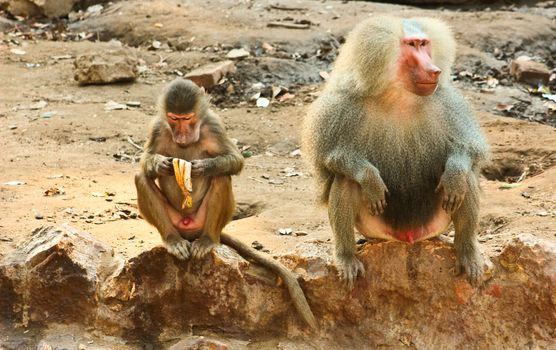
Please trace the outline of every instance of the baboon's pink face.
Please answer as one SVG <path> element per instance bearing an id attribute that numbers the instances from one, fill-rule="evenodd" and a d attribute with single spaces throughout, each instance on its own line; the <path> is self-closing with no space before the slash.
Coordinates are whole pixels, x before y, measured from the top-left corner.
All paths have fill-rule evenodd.
<path id="1" fill-rule="evenodd" d="M 419 96 L 427 96 L 433 94 L 437 87 L 441 70 L 433 62 L 431 56 L 431 41 L 420 31 L 416 32 L 413 27 L 411 32 L 400 40 L 400 56 L 398 60 L 398 68 L 397 77 L 404 85 L 405 89 Z"/>
<path id="2" fill-rule="evenodd" d="M 198 120 L 197 114 L 194 112 L 179 114 L 168 112 L 167 115 L 167 120 L 172 130 L 173 135 L 173 139 L 176 144 L 181 147 L 185 147 L 198 141 L 200 134 L 200 124 Z"/>

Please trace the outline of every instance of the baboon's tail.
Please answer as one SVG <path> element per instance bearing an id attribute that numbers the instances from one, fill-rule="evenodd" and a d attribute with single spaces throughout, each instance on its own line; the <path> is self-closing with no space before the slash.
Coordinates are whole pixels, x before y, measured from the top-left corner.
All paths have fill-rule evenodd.
<path id="1" fill-rule="evenodd" d="M 317 330 L 317 322 L 306 299 L 305 295 L 293 272 L 288 269 L 282 264 L 269 256 L 254 249 L 226 233 L 221 233 L 221 242 L 235 249 L 239 254 L 245 258 L 251 259 L 275 272 L 282 278 L 288 289 L 290 295 L 297 310 L 303 319 L 313 330 Z"/>

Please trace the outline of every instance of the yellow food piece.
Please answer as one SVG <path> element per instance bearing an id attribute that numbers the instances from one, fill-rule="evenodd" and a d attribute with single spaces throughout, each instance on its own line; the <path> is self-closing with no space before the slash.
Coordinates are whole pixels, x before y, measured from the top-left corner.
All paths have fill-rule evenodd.
<path id="1" fill-rule="evenodd" d="M 174 173 L 176 180 L 177 183 L 180 187 L 181 189 L 181 184 L 183 184 L 183 174 L 180 170 L 180 159 L 176 158 L 174 158 L 173 161 L 173 165 Z"/>
<path id="2" fill-rule="evenodd" d="M 191 163 L 182 159 L 174 158 L 173 161 L 174 173 L 176 181 L 182 192 L 184 196 L 184 199 L 182 203 L 182 210 L 186 206 L 191 209 L 192 205 L 192 198 L 191 194 L 192 190 L 191 169 Z"/>
<path id="3" fill-rule="evenodd" d="M 192 192 L 192 183 L 191 174 L 192 166 L 191 162 L 189 162 L 185 161 L 184 184 L 185 188 L 190 192 Z"/>

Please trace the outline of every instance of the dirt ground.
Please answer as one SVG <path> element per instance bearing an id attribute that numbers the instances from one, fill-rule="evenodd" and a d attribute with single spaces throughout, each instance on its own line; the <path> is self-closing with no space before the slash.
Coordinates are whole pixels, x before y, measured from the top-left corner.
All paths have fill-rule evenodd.
<path id="1" fill-rule="evenodd" d="M 459 54 L 454 70 L 455 82 L 475 109 L 492 148 L 493 164 L 481 182 L 483 189 L 480 235 L 483 249 L 487 255 L 519 233 L 526 232 L 556 243 L 556 115 L 548 113 L 547 101 L 529 94 L 525 87 L 514 82 L 507 72 L 508 61 L 520 54 L 536 56 L 552 68 L 556 63 L 556 10 L 545 5 L 428 9 L 364 2 L 316 1 L 280 1 L 281 5 L 300 9 L 286 10 L 269 7 L 276 1 L 143 1 L 131 0 L 106 5 L 101 15 L 53 24 L 44 20 L 44 29 L 29 22 L 19 22 L 19 29 L 0 33 L 0 229 L 0 257 L 26 239 L 37 226 L 66 223 L 90 232 L 128 258 L 161 243 L 158 233 L 137 215 L 136 198 L 133 176 L 138 167 L 137 160 L 138 150 L 130 141 L 142 145 L 146 138 L 148 122 L 154 114 L 156 98 L 167 81 L 201 64 L 223 59 L 231 47 L 245 47 L 252 55 L 237 63 L 238 73 L 227 81 L 236 88 L 232 94 L 218 88 L 212 92 L 215 109 L 225 122 L 229 135 L 251 154 L 241 175 L 234 178 L 234 189 L 244 217 L 229 224 L 226 230 L 249 244 L 256 240 L 273 254 L 291 251 L 299 242 L 318 240 L 331 241 L 331 234 L 325 210 L 316 206 L 313 179 L 302 158 L 291 153 L 299 148 L 300 125 L 308 107 L 324 84 L 319 72 L 329 70 L 343 37 L 358 21 L 380 12 L 406 16 L 423 15 L 445 19 L 452 25 L 459 45 Z M 145 69 L 135 83 L 80 87 L 73 79 L 73 58 L 80 54 L 118 49 L 120 45 L 141 60 Z M 251 85 L 256 82 L 285 88 L 296 97 L 284 102 L 273 100 L 269 108 L 257 108 L 249 98 L 253 93 Z M 457 79 L 463 70 L 482 77 L 496 73 L 501 85 L 485 90 L 474 80 Z M 267 23 L 288 18 L 311 24 L 308 29 L 301 30 L 267 27 Z M 501 115 L 495 108 L 500 104 L 516 104 L 527 105 L 514 118 Z M 139 101 L 141 106 L 122 110 L 105 111 L 105 103 L 111 100 L 118 102 Z M 266 53 L 261 47 L 265 41 L 276 48 L 275 53 Z M 149 50 L 153 40 L 161 41 L 162 49 Z M 293 235 L 279 235 L 280 228 L 291 228 Z M 38 109 L 32 104 L 45 100 L 48 105 Z M 24 56 L 11 53 L 12 48 L 25 50 Z M 5 185 L 11 181 L 22 181 L 21 185 Z M 55 33 L 51 41 L 45 33 Z M 46 111 L 56 113 L 45 118 Z"/>

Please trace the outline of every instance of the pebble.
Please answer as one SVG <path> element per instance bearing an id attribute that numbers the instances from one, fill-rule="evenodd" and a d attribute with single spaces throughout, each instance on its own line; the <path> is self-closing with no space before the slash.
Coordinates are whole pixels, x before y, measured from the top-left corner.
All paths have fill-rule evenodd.
<path id="1" fill-rule="evenodd" d="M 247 57 L 251 54 L 246 50 L 242 48 L 238 49 L 233 49 L 228 52 L 226 56 L 227 58 L 234 59 L 239 59 Z"/>
<path id="2" fill-rule="evenodd" d="M 263 245 L 259 242 L 257 241 L 253 241 L 251 245 L 255 250 L 259 250 L 259 251 L 263 249 Z"/>
<path id="3" fill-rule="evenodd" d="M 236 68 L 233 61 L 228 60 L 204 65 L 190 72 L 185 75 L 186 78 L 191 80 L 200 86 L 206 88 L 204 89 L 209 89 L 217 85 L 223 78 L 229 74 L 236 72 Z"/>
<path id="4" fill-rule="evenodd" d="M 57 113 L 53 111 L 47 111 L 49 112 L 45 112 L 40 115 L 41 118 L 47 119 L 52 117 Z"/>
<path id="5" fill-rule="evenodd" d="M 280 228 L 278 231 L 279 235 L 291 235 L 293 231 L 291 228 Z"/>
<path id="6" fill-rule="evenodd" d="M 268 107 L 270 104 L 270 100 L 267 98 L 261 97 L 257 99 L 256 103 L 257 107 L 264 108 Z"/>
<path id="7" fill-rule="evenodd" d="M 11 49 L 10 52 L 16 55 L 25 55 L 26 53 L 26 51 L 20 49 L 14 48 L 15 49 Z"/>
<path id="8" fill-rule="evenodd" d="M 132 107 L 139 107 L 141 106 L 141 102 L 139 101 L 127 101 L 126 104 L 127 106 Z"/>

